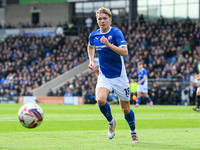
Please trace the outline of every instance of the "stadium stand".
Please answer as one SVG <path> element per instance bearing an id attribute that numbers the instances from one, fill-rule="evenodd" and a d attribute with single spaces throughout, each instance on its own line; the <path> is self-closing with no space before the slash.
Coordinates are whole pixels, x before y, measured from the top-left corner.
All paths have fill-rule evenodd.
<path id="1" fill-rule="evenodd" d="M 163 22 L 165 23 L 153 22 L 131 23 L 125 22 L 118 26 L 122 31 L 126 39 L 129 50 L 129 55 L 124 59 L 129 79 L 133 78 L 137 80 L 137 64 L 138 60 L 143 60 L 148 71 L 149 78 L 153 81 L 173 81 L 172 84 L 182 81 L 194 82 L 194 76 L 196 75 L 198 62 L 200 56 L 199 33 L 200 22 L 195 22 L 187 19 L 182 22 Z M 11 95 L 12 96 L 33 95 L 33 90 L 87 60 L 87 38 L 91 31 L 90 28 L 79 36 L 79 39 L 70 41 L 63 35 L 57 35 L 53 37 L 35 36 L 8 36 L 4 41 L 0 41 L 0 91 L 1 96 Z M 78 77 L 66 84 L 53 91 L 50 95 L 57 96 L 72 95 L 80 95 L 85 97 L 86 103 L 94 103 L 94 94 L 96 79 L 96 73 L 89 73 Z M 168 96 L 175 91 L 167 85 L 163 86 L 157 83 L 157 92 Z M 180 100 L 176 100 L 172 102 L 165 101 L 161 96 L 154 104 L 178 104 Z M 151 86 L 153 86 L 155 82 L 152 82 Z"/>
<path id="2" fill-rule="evenodd" d="M 153 81 L 151 85 L 153 88 L 155 81 L 159 81 L 156 90 L 156 97 L 154 97 L 154 104 L 181 104 L 181 91 L 185 85 L 179 84 L 184 81 L 188 86 L 189 82 L 194 82 L 194 77 L 197 72 L 197 68 L 199 57 L 199 31 L 198 32 L 199 21 L 198 23 L 188 20 L 180 23 L 175 22 L 168 22 L 161 24 L 157 22 L 148 22 L 140 24 L 136 27 L 135 23 L 131 24 L 124 23 L 119 27 L 122 31 L 125 36 L 129 46 L 129 55 L 125 59 L 129 79 L 133 78 L 137 78 L 137 63 L 139 59 L 143 60 L 147 66 L 144 66 L 148 69 L 149 77 Z M 94 97 L 94 88 L 89 92 L 92 100 Z M 88 93 L 86 98 L 88 100 Z M 153 89 L 150 86 L 149 89 Z M 187 28 L 190 27 L 190 30 Z M 149 91 L 152 93 L 152 90 Z M 171 99 L 171 101 L 168 100 Z"/>

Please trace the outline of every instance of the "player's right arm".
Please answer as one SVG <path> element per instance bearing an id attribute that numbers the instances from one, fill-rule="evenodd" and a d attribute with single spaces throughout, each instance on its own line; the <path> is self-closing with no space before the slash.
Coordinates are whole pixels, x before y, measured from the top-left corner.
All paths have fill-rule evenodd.
<path id="1" fill-rule="evenodd" d="M 88 50 L 89 62 L 88 68 L 92 71 L 95 71 L 94 56 L 95 50 L 95 47 L 90 45 L 89 43 L 87 49 Z"/>
<path id="2" fill-rule="evenodd" d="M 143 71 L 143 78 L 137 83 L 139 84 L 143 83 L 147 78 L 147 72 L 145 68 Z"/>
<path id="3" fill-rule="evenodd" d="M 138 85 L 142 83 L 146 80 L 146 78 L 148 77 L 144 76 L 141 81 L 138 82 Z"/>
<path id="4" fill-rule="evenodd" d="M 89 63 L 88 67 L 90 70 L 91 71 L 95 71 L 94 57 L 95 51 L 95 46 L 93 42 L 94 37 L 92 36 L 92 32 L 89 36 L 89 40 L 87 50 L 88 51 Z"/>

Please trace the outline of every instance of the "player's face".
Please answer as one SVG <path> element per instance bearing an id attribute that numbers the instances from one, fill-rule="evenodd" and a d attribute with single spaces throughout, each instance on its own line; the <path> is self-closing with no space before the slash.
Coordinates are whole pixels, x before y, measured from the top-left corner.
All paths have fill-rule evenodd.
<path id="1" fill-rule="evenodd" d="M 139 63 L 138 68 L 140 71 L 143 67 L 143 65 L 141 64 L 140 65 Z"/>
<path id="2" fill-rule="evenodd" d="M 99 13 L 97 16 L 97 21 L 99 28 L 100 26 L 101 32 L 106 32 L 110 29 L 110 25 L 112 20 L 107 14 L 103 13 Z"/>

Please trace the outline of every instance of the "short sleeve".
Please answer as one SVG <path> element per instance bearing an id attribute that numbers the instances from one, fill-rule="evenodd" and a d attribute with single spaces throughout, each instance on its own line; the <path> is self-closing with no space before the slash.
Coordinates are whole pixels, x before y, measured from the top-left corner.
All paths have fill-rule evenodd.
<path id="1" fill-rule="evenodd" d="M 118 46 L 121 47 L 123 46 L 127 46 L 126 42 L 122 33 L 121 30 L 118 29 L 115 34 L 116 41 Z"/>
<path id="2" fill-rule="evenodd" d="M 144 76 L 148 77 L 147 76 L 147 70 L 145 68 L 144 72 Z"/>
<path id="3" fill-rule="evenodd" d="M 89 44 L 90 46 L 94 46 L 93 38 L 91 37 L 93 37 L 91 33 L 89 36 Z"/>

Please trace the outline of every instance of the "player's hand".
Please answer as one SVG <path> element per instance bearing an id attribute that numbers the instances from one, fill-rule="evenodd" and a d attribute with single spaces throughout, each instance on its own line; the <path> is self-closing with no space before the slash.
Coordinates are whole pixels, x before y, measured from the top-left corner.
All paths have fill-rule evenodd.
<path id="1" fill-rule="evenodd" d="M 109 42 L 107 38 L 104 36 L 102 36 L 100 40 L 101 42 L 107 46 Z"/>
<path id="2" fill-rule="evenodd" d="M 95 66 L 94 62 L 91 62 L 88 66 L 89 70 L 92 71 L 92 72 L 97 70 L 96 66 Z"/>

